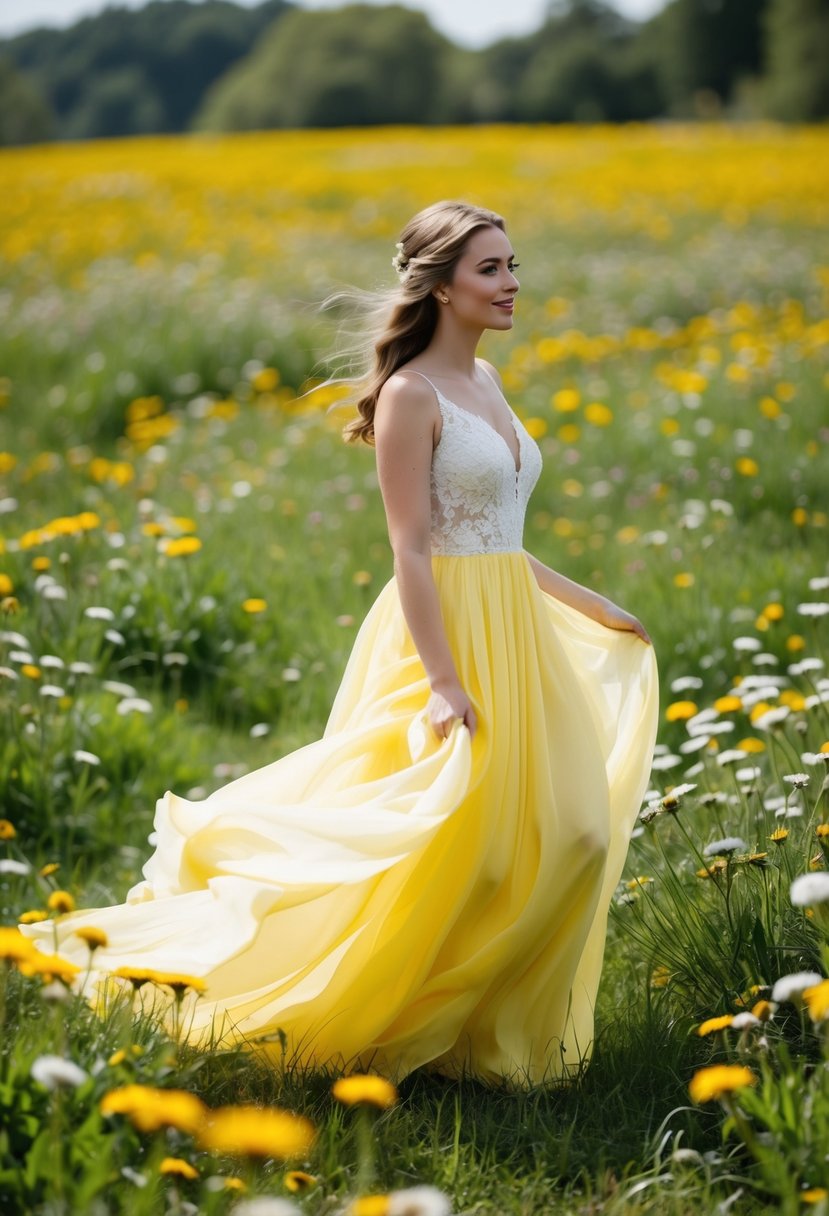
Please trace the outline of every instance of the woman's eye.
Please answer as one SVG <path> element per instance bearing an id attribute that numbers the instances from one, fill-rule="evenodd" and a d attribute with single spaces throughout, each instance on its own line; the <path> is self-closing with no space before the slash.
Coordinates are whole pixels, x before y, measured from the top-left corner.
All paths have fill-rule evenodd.
<path id="1" fill-rule="evenodd" d="M 508 266 L 509 272 L 514 272 L 521 264 L 517 262 L 513 262 Z"/>

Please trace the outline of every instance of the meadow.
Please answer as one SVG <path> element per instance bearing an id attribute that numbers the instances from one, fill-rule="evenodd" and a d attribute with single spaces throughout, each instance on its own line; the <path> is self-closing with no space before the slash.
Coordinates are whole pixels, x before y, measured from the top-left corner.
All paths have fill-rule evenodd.
<path id="1" fill-rule="evenodd" d="M 147 1214 L 511 1216 L 829 1212 L 829 494 L 829 132 L 816 128 L 633 125 L 620 127 L 401 129 L 129 140 L 5 150 L 0 155 L 0 919 L 0 1208 L 11 1216 Z M 148 855 L 154 804 L 167 788 L 193 799 L 320 736 L 360 619 L 392 571 L 372 451 L 343 444 L 339 431 L 349 415 L 327 377 L 338 324 L 318 303 L 340 285 L 390 286 L 397 233 L 412 211 L 441 197 L 466 197 L 505 214 L 522 279 L 513 333 L 487 337 L 483 353 L 501 368 L 510 401 L 540 445 L 546 466 L 529 508 L 525 545 L 546 563 L 616 599 L 647 623 L 660 662 L 662 717 L 651 782 L 612 911 L 592 1062 L 572 1084 L 514 1093 L 415 1073 L 396 1095 L 378 1085 L 332 1094 L 335 1076 L 265 1068 L 239 1049 L 199 1054 L 131 1007 L 132 983 L 101 1019 L 72 993 L 72 968 L 28 952 L 13 926 L 123 899 Z M 264 1126 L 249 1106 L 286 1112 Z"/>

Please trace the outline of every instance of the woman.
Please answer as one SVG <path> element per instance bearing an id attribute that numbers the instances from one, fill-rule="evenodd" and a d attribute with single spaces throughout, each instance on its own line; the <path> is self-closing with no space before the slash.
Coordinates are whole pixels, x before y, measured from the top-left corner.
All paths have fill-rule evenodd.
<path id="1" fill-rule="evenodd" d="M 395 263 L 401 283 L 379 336 L 347 438 L 374 442 L 395 570 L 361 626 L 322 739 L 223 787 L 198 804 L 167 792 L 156 808 L 157 849 L 124 905 L 72 914 L 58 922 L 61 953 L 87 962 L 76 928 L 93 924 L 108 933 L 85 988 L 94 1002 L 115 983 L 106 973 L 125 966 L 183 971 L 202 978 L 207 990 L 185 1006 L 187 1033 L 194 1042 L 239 1039 L 278 1058 L 281 1043 L 302 1063 L 379 1069 L 397 1080 L 416 1067 L 524 1085 L 567 1076 L 590 1052 L 608 908 L 648 776 L 656 725 L 656 668 L 647 633 L 635 617 L 543 565 L 522 549 L 523 514 L 542 465 L 538 448 L 505 401 L 494 369 L 474 356 L 484 330 L 512 328 L 517 264 L 500 215 L 465 204 L 442 202 L 416 215 L 403 233 Z M 26 927 L 50 949 L 52 925 Z"/>

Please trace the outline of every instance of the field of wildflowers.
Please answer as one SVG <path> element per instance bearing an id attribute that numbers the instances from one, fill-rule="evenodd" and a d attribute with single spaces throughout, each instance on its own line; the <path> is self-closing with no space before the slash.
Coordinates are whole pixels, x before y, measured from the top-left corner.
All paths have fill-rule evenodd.
<path id="1" fill-rule="evenodd" d="M 751 125 L 311 132 L 129 141 L 7 150 L 0 157 L 0 715 L 0 1206 L 4 1213 L 277 1215 L 602 1214 L 829 1211 L 829 493 L 829 133 Z M 528 514 L 526 546 L 548 563 L 612 596 L 643 618 L 654 638 L 663 682 L 663 722 L 649 790 L 613 911 L 593 1062 L 573 1086 L 514 1094 L 414 1075 L 398 1094 L 383 1080 L 268 1071 L 242 1052 L 196 1053 L 131 1008 L 137 989 L 180 996 L 199 982 L 189 976 L 125 973 L 102 1018 L 72 995 L 73 968 L 32 950 L 14 926 L 121 899 L 146 858 L 154 802 L 167 787 L 193 798 L 318 736 L 361 616 L 392 570 L 371 453 L 341 444 L 335 391 L 322 387 L 335 328 L 316 306 L 338 284 L 389 285 L 396 233 L 415 208 L 442 197 L 465 197 L 503 211 L 522 267 L 515 331 L 486 340 L 515 407 L 541 445 L 546 465 Z"/>

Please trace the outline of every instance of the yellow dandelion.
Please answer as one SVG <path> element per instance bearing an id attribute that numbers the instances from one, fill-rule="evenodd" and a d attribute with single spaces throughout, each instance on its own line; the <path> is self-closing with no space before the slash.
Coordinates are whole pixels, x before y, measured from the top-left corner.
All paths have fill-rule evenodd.
<path id="1" fill-rule="evenodd" d="M 189 989 L 199 993 L 205 992 L 207 987 L 205 981 L 199 977 L 178 973 L 169 973 L 153 970 L 149 970 L 148 977 L 150 981 L 156 984 L 171 987 L 174 991 L 179 996 Z"/>
<path id="2" fill-rule="evenodd" d="M 737 711 L 742 708 L 743 703 L 740 697 L 733 695 L 726 695 L 718 698 L 714 701 L 713 706 L 719 713 L 728 713 Z"/>
<path id="3" fill-rule="evenodd" d="M 47 984 L 56 979 L 68 985 L 81 971 L 80 967 L 58 955 L 52 954 L 46 954 L 34 949 L 31 955 L 19 963 L 18 968 L 20 972 L 28 977 L 38 976 Z"/>
<path id="4" fill-rule="evenodd" d="M 20 607 L 18 598 L 12 596 L 5 596 L 0 599 L 0 611 L 7 615 L 13 614 L 18 612 Z"/>
<path id="5" fill-rule="evenodd" d="M 670 971 L 668 967 L 664 965 L 658 965 L 652 972 L 650 978 L 650 986 L 653 988 L 661 988 L 666 987 L 670 980 Z"/>
<path id="6" fill-rule="evenodd" d="M 152 981 L 155 973 L 150 969 L 127 966 L 123 966 L 118 968 L 111 973 L 116 978 L 123 979 L 131 983 L 136 991 L 145 984 Z"/>
<path id="7" fill-rule="evenodd" d="M 222 1179 L 223 1189 L 239 1193 L 244 1193 L 247 1189 L 247 1185 L 241 1178 L 234 1176 L 228 1176 Z"/>
<path id="8" fill-rule="evenodd" d="M 755 737 L 747 737 L 736 744 L 737 749 L 744 751 L 749 754 L 760 754 L 766 750 L 766 744 L 761 740 Z"/>
<path id="9" fill-rule="evenodd" d="M 21 673 L 31 679 L 36 679 L 40 677 L 41 673 L 41 669 L 36 665 L 28 663 L 23 663 L 20 669 Z"/>
<path id="10" fill-rule="evenodd" d="M 821 1187 L 805 1189 L 798 1194 L 802 1202 L 811 1205 L 815 1205 L 824 1201 L 829 1197 L 829 1190 Z"/>
<path id="11" fill-rule="evenodd" d="M 559 390 L 552 395 L 551 402 L 552 408 L 558 412 L 563 413 L 575 412 L 579 406 L 581 398 L 578 390 L 568 388 Z"/>
<path id="12" fill-rule="evenodd" d="M 567 423 L 559 427 L 556 433 L 559 441 L 568 446 L 576 445 L 581 435 L 581 429 L 576 423 Z"/>
<path id="13" fill-rule="evenodd" d="M 93 926 L 84 926 L 74 931 L 75 935 L 85 942 L 91 952 L 100 947 L 105 947 L 108 943 L 108 939 L 107 935 L 104 931 Z"/>
<path id="14" fill-rule="evenodd" d="M 608 427 L 613 421 L 613 413 L 611 409 L 603 403 L 597 402 L 590 402 L 584 408 L 584 419 L 593 426 L 600 427 Z"/>
<path id="15" fill-rule="evenodd" d="M 49 877 L 55 874 L 60 869 L 60 862 L 53 862 L 43 865 L 38 872 L 41 877 Z"/>
<path id="16" fill-rule="evenodd" d="M 74 911 L 76 906 L 74 898 L 70 893 L 64 890 L 56 890 L 51 892 L 47 900 L 47 909 L 60 915 Z"/>
<path id="17" fill-rule="evenodd" d="M 689 1093 L 694 1103 L 702 1103 L 718 1099 L 738 1090 L 756 1084 L 757 1077 L 750 1069 L 742 1065 L 714 1065 L 697 1070 L 689 1085 Z"/>
<path id="18" fill-rule="evenodd" d="M 363 587 L 368 586 L 372 581 L 373 576 L 369 571 L 361 570 L 354 573 L 352 581 L 356 586 Z"/>
<path id="19" fill-rule="evenodd" d="M 759 1021 L 763 1022 L 767 1021 L 772 1017 L 774 1010 L 772 1005 L 768 1000 L 762 999 L 755 1002 L 750 1011 Z"/>
<path id="20" fill-rule="evenodd" d="M 697 714 L 698 710 L 698 706 L 695 702 L 688 700 L 683 700 L 674 702 L 667 707 L 665 715 L 667 721 L 671 722 L 685 720 L 689 719 Z"/>
<path id="21" fill-rule="evenodd" d="M 305 1118 L 277 1108 L 262 1108 L 251 1105 L 226 1106 L 212 1111 L 198 1134 L 200 1148 L 210 1151 L 239 1155 L 281 1159 L 306 1156 L 312 1147 L 315 1135 L 313 1125 Z"/>
<path id="22" fill-rule="evenodd" d="M 163 543 L 163 552 L 166 557 L 176 557 L 189 555 L 198 552 L 202 547 L 202 542 L 197 536 L 181 536 L 181 537 L 170 539 Z"/>
<path id="23" fill-rule="evenodd" d="M 802 711 L 806 706 L 806 699 L 801 693 L 794 689 L 785 689 L 780 692 L 778 699 L 780 704 L 786 706 L 794 711 Z"/>
<path id="24" fill-rule="evenodd" d="M 126 1116 L 139 1131 L 149 1133 L 164 1127 L 171 1127 L 191 1135 L 200 1131 L 204 1124 L 208 1111 L 202 1102 L 194 1095 L 186 1091 L 172 1089 L 166 1090 L 138 1085 L 128 1085 L 110 1091 L 104 1095 L 100 1102 L 100 1110 L 103 1115 L 121 1114 Z"/>
<path id="25" fill-rule="evenodd" d="M 159 1166 L 159 1172 L 163 1175 L 171 1175 L 191 1180 L 195 1179 L 199 1177 L 199 1173 L 190 1163 L 183 1159 L 172 1157 L 164 1157 Z"/>
<path id="26" fill-rule="evenodd" d="M 727 869 L 728 862 L 723 858 L 719 858 L 714 860 L 710 866 L 701 868 L 696 871 L 696 876 L 702 878 L 713 878 Z"/>
<path id="27" fill-rule="evenodd" d="M 750 477 L 754 477 L 758 475 L 759 471 L 759 466 L 756 460 L 750 457 L 745 456 L 739 458 L 735 464 L 735 469 L 741 476 Z"/>
<path id="28" fill-rule="evenodd" d="M 283 1180 L 286 1188 L 293 1193 L 302 1193 L 308 1190 L 317 1184 L 317 1178 L 303 1171 L 295 1170 L 297 1171 L 288 1171 L 285 1175 Z"/>
<path id="29" fill-rule="evenodd" d="M 280 374 L 277 369 L 270 367 L 265 367 L 255 373 L 251 380 L 251 385 L 255 392 L 260 393 L 269 393 L 274 391 L 280 383 Z"/>
<path id="30" fill-rule="evenodd" d="M 27 959 L 34 954 L 34 947 L 31 941 L 26 937 L 15 927 L 0 927 L 0 959 L 13 964 Z"/>
<path id="31" fill-rule="evenodd" d="M 391 1200 L 389 1195 L 375 1195 L 360 1197 L 354 1200 L 348 1210 L 348 1216 L 389 1216 L 391 1209 Z"/>
<path id="32" fill-rule="evenodd" d="M 771 602 L 762 609 L 762 614 L 768 621 L 779 621 L 784 616 L 784 609 L 783 605 L 777 602 Z"/>
<path id="33" fill-rule="evenodd" d="M 821 839 L 829 838 L 829 823 L 821 823 L 816 826 L 815 831 L 816 835 Z"/>
<path id="34" fill-rule="evenodd" d="M 829 1015 L 829 980 L 824 980 L 818 984 L 805 989 L 802 994 L 804 1002 L 808 1009 L 810 1016 L 814 1022 L 820 1022 L 826 1020 Z"/>
<path id="35" fill-rule="evenodd" d="M 267 607 L 267 602 L 261 598 L 248 598 L 242 602 L 241 606 L 243 611 L 250 614 L 254 614 L 264 612 Z"/>
<path id="36" fill-rule="evenodd" d="M 10 577 L 4 572 L 0 572 L 0 595 L 10 595 L 14 589 L 13 583 Z"/>
<path id="37" fill-rule="evenodd" d="M 809 520 L 808 512 L 803 507 L 797 507 L 792 510 L 791 515 L 792 522 L 799 527 L 805 526 Z"/>
<path id="38" fill-rule="evenodd" d="M 8 841 L 16 838 L 17 833 L 13 823 L 7 819 L 0 819 L 0 841 Z"/>
<path id="39" fill-rule="evenodd" d="M 354 1074 L 339 1078 L 332 1087 L 333 1097 L 347 1106 L 364 1103 L 386 1110 L 397 1102 L 399 1096 L 394 1086 L 384 1078 L 376 1075 Z"/>
<path id="40" fill-rule="evenodd" d="M 29 924 L 40 923 L 48 918 L 48 912 L 43 909 L 32 909 L 21 913 L 18 919 L 21 924 Z"/>
<path id="41" fill-rule="evenodd" d="M 685 571 L 676 573 L 673 577 L 673 582 L 674 586 L 680 589 L 687 589 L 694 585 L 695 581 L 695 575 L 690 572 Z"/>
<path id="42" fill-rule="evenodd" d="M 789 830 L 781 827 L 777 829 L 767 838 L 776 844 L 779 845 L 785 842 L 789 834 Z"/>
<path id="43" fill-rule="evenodd" d="M 730 1026 L 733 1020 L 733 1015 L 727 1014 L 709 1018 L 699 1025 L 696 1032 L 700 1036 L 704 1036 L 726 1028 Z"/>

